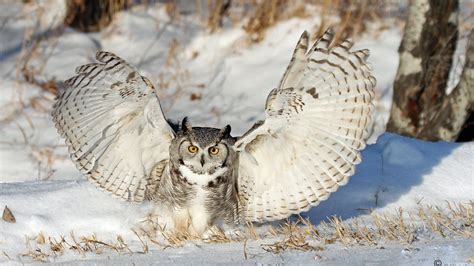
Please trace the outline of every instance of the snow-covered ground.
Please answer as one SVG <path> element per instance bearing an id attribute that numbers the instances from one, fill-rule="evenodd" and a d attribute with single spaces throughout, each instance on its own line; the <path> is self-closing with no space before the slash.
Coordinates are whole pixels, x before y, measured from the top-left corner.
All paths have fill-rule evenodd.
<path id="1" fill-rule="evenodd" d="M 263 239 L 222 243 L 205 243 L 201 241 L 187 241 L 184 246 L 166 248 L 165 242 L 154 243 L 136 234 L 152 208 L 150 204 L 139 205 L 122 202 L 97 189 L 83 178 L 69 160 L 64 143 L 56 132 L 49 114 L 55 96 L 36 85 L 25 82 L 21 76 L 21 63 L 31 43 L 24 43 L 24 37 L 43 38 L 29 63 L 37 69 L 36 78 L 41 81 L 63 80 L 73 75 L 76 66 L 92 61 L 96 51 L 100 49 L 114 52 L 134 65 L 158 87 L 165 114 L 176 121 L 187 115 L 194 125 L 221 127 L 231 123 L 234 135 L 241 134 L 263 115 L 263 106 L 269 91 L 276 86 L 287 65 L 297 39 L 303 30 L 313 30 L 319 23 L 318 17 L 295 18 L 280 22 L 268 30 L 262 43 L 250 43 L 244 30 L 240 26 L 229 27 L 212 34 L 208 33 L 192 15 L 170 20 L 163 6 L 139 6 L 120 14 L 108 28 L 98 33 L 83 34 L 68 28 L 60 29 L 62 1 L 46 1 L 41 5 L 25 5 L 13 1 L 0 7 L 0 209 L 7 205 L 17 220 L 15 224 L 0 220 L 0 263 L 20 263 L 34 261 L 32 257 L 50 262 L 78 264 L 89 263 L 131 264 L 172 263 L 272 263 L 276 262 L 338 264 L 431 264 L 438 258 L 445 263 L 465 263 L 474 256 L 472 222 L 462 227 L 472 234 L 467 237 L 453 235 L 446 238 L 433 236 L 421 220 L 419 227 L 419 239 L 409 244 L 393 241 L 382 242 L 375 246 L 345 245 L 337 241 L 332 244 L 315 242 L 323 250 L 313 251 L 287 251 L 277 255 L 264 250 L 262 246 L 279 240 L 282 236 L 269 236 Z M 327 200 L 303 215 L 316 225 L 334 215 L 347 222 L 360 218 L 370 225 L 372 214 L 394 214 L 398 208 L 414 213 L 422 206 L 447 206 L 446 202 L 465 205 L 471 212 L 474 198 L 474 143 L 429 143 L 384 132 L 392 97 L 391 89 L 398 62 L 397 50 L 401 39 L 401 28 L 393 25 L 379 30 L 377 26 L 356 38 L 356 47 L 370 49 L 370 58 L 377 80 L 375 122 L 369 144 L 362 154 L 363 160 L 348 185 L 341 188 Z M 127 248 L 82 253 L 71 248 L 63 252 L 52 250 L 51 243 L 62 237 L 74 247 L 74 239 L 83 244 L 94 235 L 100 241 L 111 243 L 126 243 Z M 145 244 L 150 247 L 146 254 L 140 254 Z M 264 225 L 257 229 L 261 233 L 269 228 Z"/>

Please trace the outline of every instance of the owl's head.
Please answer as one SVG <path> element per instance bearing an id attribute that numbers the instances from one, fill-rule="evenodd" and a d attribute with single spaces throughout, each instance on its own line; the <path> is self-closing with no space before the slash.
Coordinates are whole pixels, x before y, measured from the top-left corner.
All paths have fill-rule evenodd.
<path id="1" fill-rule="evenodd" d="M 214 174 L 217 170 L 232 164 L 235 159 L 235 152 L 232 147 L 235 142 L 235 138 L 230 135 L 231 127 L 228 125 L 221 129 L 204 127 L 192 127 L 187 119 L 188 118 L 184 118 L 170 147 L 170 155 L 173 161 L 185 166 L 194 173 L 199 174 Z"/>

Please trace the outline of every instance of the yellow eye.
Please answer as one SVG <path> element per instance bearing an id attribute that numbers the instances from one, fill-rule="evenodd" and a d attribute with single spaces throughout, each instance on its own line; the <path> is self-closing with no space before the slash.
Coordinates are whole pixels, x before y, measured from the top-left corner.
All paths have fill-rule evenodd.
<path id="1" fill-rule="evenodd" d="M 198 147 L 194 146 L 195 145 L 191 145 L 188 147 L 188 151 L 191 153 L 196 153 L 198 151 Z"/>
<path id="2" fill-rule="evenodd" d="M 217 155 L 219 153 L 219 149 L 216 147 L 213 147 L 209 148 L 209 150 L 210 154 L 215 155 Z"/>

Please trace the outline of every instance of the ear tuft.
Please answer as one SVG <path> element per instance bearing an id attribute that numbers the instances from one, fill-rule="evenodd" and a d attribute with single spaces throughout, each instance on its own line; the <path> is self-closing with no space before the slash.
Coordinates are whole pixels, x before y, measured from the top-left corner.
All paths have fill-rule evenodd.
<path id="1" fill-rule="evenodd" d="M 220 130 L 220 136 L 221 138 L 225 137 L 230 136 L 231 128 L 231 126 L 230 125 L 226 125 L 225 127 Z"/>
<path id="2" fill-rule="evenodd" d="M 192 127 L 189 121 L 188 122 L 188 117 L 184 117 L 181 124 L 181 129 L 183 132 L 187 132 L 192 130 Z"/>

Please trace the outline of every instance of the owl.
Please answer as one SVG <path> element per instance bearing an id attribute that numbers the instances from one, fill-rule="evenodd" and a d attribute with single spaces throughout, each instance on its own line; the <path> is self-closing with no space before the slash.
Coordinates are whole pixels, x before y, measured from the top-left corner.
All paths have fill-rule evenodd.
<path id="1" fill-rule="evenodd" d="M 114 54 L 101 51 L 95 55 L 98 62 L 81 66 L 76 69 L 77 75 L 66 81 L 66 89 L 58 95 L 52 114 L 56 128 L 66 142 L 72 160 L 80 172 L 99 187 L 122 199 L 133 202 L 152 201 L 169 211 L 174 229 L 200 235 L 212 225 L 219 224 L 233 225 L 249 222 L 261 222 L 281 219 L 305 211 L 325 200 L 340 186 L 345 185 L 361 160 L 360 151 L 364 148 L 373 109 L 374 88 L 376 81 L 367 62 L 368 50 L 351 50 L 353 43 L 348 40 L 336 42 L 332 32 L 328 30 L 308 49 L 309 40 L 307 32 L 303 33 L 297 44 L 290 62 L 278 86 L 269 93 L 265 105 L 265 120 L 255 123 L 244 135 L 233 137 L 229 124 L 223 128 L 193 127 L 187 118 L 175 124 L 167 120 L 162 111 L 155 87 L 133 67 Z"/>

